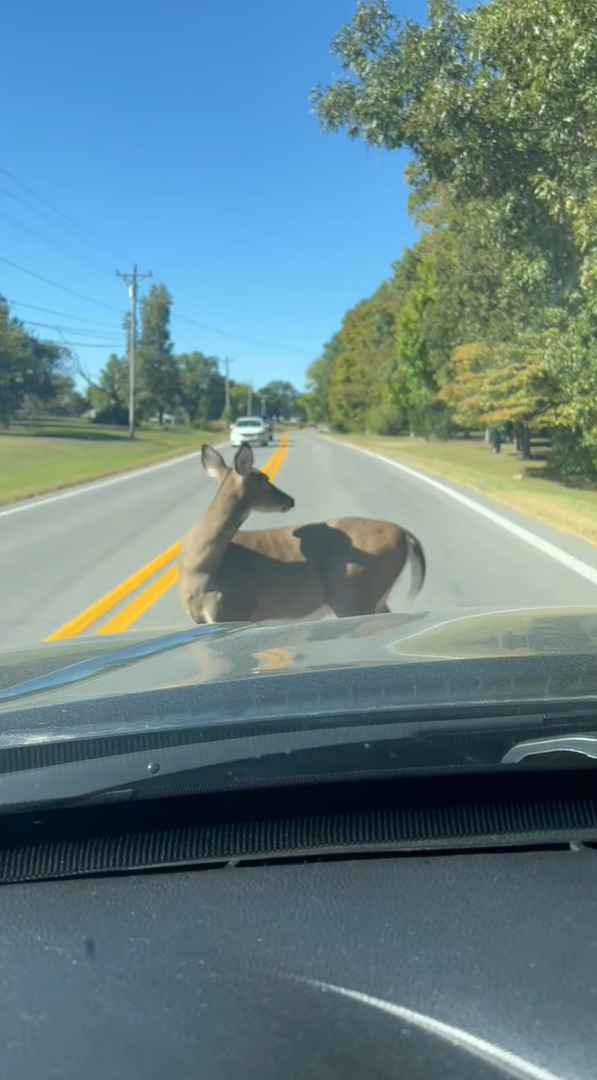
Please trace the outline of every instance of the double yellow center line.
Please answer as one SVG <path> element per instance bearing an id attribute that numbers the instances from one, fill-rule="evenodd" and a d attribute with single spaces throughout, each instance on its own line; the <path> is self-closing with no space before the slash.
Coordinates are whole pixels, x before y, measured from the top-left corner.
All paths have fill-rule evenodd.
<path id="1" fill-rule="evenodd" d="M 127 630 L 176 583 L 178 576 L 177 558 L 182 541 L 178 540 L 164 551 L 74 618 L 43 639 L 48 642 L 74 638 L 89 630 L 107 616 L 112 616 L 93 632 L 98 635 L 116 634 Z M 262 470 L 273 481 L 287 454 L 289 442 L 288 434 L 282 433 L 279 446 Z M 160 571 L 164 572 L 155 577 Z"/>

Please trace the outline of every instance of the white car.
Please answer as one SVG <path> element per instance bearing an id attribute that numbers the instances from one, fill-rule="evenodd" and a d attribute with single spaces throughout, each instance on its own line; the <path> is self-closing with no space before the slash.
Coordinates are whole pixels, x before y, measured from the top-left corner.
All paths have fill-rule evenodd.
<path id="1" fill-rule="evenodd" d="M 240 417 L 236 421 L 230 428 L 230 442 L 233 447 L 239 447 L 244 443 L 248 443 L 263 446 L 267 446 L 270 439 L 270 432 L 267 422 L 261 418 L 257 417 Z"/>

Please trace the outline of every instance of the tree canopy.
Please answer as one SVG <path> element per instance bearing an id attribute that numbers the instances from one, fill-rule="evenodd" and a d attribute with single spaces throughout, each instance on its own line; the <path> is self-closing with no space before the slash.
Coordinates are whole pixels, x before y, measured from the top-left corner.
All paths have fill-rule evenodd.
<path id="1" fill-rule="evenodd" d="M 331 44 L 341 77 L 312 93 L 314 108 L 324 132 L 343 131 L 374 146 L 409 151 L 410 208 L 422 232 L 419 241 L 394 264 L 392 275 L 373 296 L 349 310 L 338 333 L 308 370 L 310 412 L 342 427 L 380 427 L 382 408 L 393 408 L 395 422 L 414 433 L 448 433 L 450 426 L 511 423 L 524 433 L 547 426 L 566 443 L 568 460 L 597 469 L 597 155 L 597 22 L 593 0 L 489 0 L 465 11 L 453 0 L 428 0 L 427 23 L 396 17 L 386 0 L 365 0 Z M 377 345 L 370 329 L 377 321 L 386 328 Z"/>
<path id="2" fill-rule="evenodd" d="M 76 357 L 63 345 L 41 340 L 27 331 L 23 323 L 11 313 L 7 302 L 0 296 L 0 424 L 7 426 L 17 414 L 49 411 L 56 415 L 63 413 L 78 415 L 85 412 L 99 423 L 128 425 L 129 389 L 129 361 L 127 355 L 110 354 L 95 380 L 84 372 Z M 140 323 L 136 354 L 136 415 L 139 422 L 155 419 L 162 423 L 166 413 L 197 427 L 225 419 L 226 381 L 218 358 L 197 350 L 176 354 L 170 335 L 171 297 L 165 285 L 159 283 L 152 286 L 140 303 Z M 230 380 L 230 420 L 246 412 L 251 394 L 253 411 L 259 412 L 262 405 L 267 416 L 284 418 L 301 413 L 298 390 L 287 380 L 274 380 L 254 393 L 247 384 Z M 77 391 L 73 371 L 84 379 L 87 385 L 85 396 Z M 130 319 L 126 316 L 123 321 L 123 346 L 129 345 Z"/>
<path id="3" fill-rule="evenodd" d="M 11 315 L 8 304 L 4 298 L 0 296 L 0 423 L 7 427 L 17 411 L 22 408 L 28 397 L 44 401 L 55 398 L 59 392 L 65 394 L 65 377 L 61 369 L 65 354 L 64 348 L 52 342 L 42 340 L 27 332 L 21 321 Z"/>

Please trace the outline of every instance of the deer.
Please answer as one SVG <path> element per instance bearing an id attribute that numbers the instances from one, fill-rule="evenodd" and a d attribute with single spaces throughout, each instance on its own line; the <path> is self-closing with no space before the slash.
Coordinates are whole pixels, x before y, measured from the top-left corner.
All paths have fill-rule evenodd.
<path id="1" fill-rule="evenodd" d="M 422 546 L 413 534 L 391 522 L 358 517 L 346 517 L 315 524 L 242 531 L 241 527 L 252 512 L 285 513 L 295 507 L 294 499 L 274 485 L 266 475 L 255 467 L 252 449 L 245 443 L 237 452 L 230 468 L 215 447 L 203 443 L 201 451 L 202 468 L 220 485 L 205 514 L 183 539 L 178 562 L 180 599 L 187 614 L 198 624 L 305 620 L 331 613 L 338 618 L 389 612 L 387 596 L 409 560 L 411 567 L 410 599 L 417 596 L 425 581 L 426 565 Z"/>

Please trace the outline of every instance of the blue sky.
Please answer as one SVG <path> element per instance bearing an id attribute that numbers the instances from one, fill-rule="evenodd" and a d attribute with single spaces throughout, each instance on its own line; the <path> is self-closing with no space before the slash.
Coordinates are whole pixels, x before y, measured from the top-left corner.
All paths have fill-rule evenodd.
<path id="1" fill-rule="evenodd" d="M 374 290 L 416 234 L 406 212 L 405 155 L 374 151 L 341 136 L 323 136 L 309 107 L 309 88 L 338 72 L 328 45 L 355 8 L 354 0 L 232 0 L 220 5 L 202 0 L 172 0 L 168 3 L 106 0 L 93 6 L 73 0 L 31 0 L 26 5 L 9 4 L 3 13 L 3 53 L 0 83 L 4 103 L 0 182 L 0 256 L 91 300 L 62 291 L 0 261 L 0 293 L 16 303 L 14 312 L 24 319 L 61 327 L 59 332 L 41 326 L 38 333 L 74 342 L 85 369 L 95 375 L 110 351 L 122 351 L 121 317 L 129 301 L 115 270 L 128 271 L 134 261 L 169 287 L 174 299 L 172 334 L 177 351 L 196 349 L 233 359 L 232 377 L 259 385 L 278 377 L 302 386 L 305 368 L 337 328 L 345 311 Z M 424 0 L 393 0 L 396 13 L 424 17 Z M 46 308 L 64 314 L 51 316 L 35 308 Z M 34 194 L 65 214 L 60 217 Z M 195 327 L 178 316 L 203 324 Z"/>

